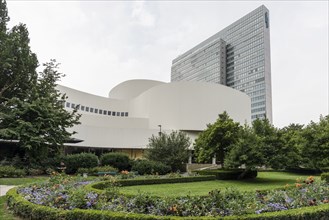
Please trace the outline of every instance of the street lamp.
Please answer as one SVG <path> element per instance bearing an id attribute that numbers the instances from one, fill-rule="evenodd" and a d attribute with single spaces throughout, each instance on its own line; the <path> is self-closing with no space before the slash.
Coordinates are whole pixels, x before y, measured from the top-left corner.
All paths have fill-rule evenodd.
<path id="1" fill-rule="evenodd" d="M 161 136 L 162 132 L 161 131 L 161 127 L 163 126 L 159 125 L 158 126 L 160 130 L 159 132 L 159 136 Z"/>

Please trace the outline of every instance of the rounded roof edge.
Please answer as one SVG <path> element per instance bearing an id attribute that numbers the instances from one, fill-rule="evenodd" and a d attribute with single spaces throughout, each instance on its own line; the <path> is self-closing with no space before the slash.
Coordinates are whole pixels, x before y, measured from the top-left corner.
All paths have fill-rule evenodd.
<path id="1" fill-rule="evenodd" d="M 138 79 L 133 79 L 135 80 L 131 80 L 125 81 L 119 84 L 110 90 L 108 97 L 114 99 L 130 99 L 138 96 L 142 93 L 151 88 L 159 85 L 166 84 L 165 82 L 158 81 L 154 80 Z"/>

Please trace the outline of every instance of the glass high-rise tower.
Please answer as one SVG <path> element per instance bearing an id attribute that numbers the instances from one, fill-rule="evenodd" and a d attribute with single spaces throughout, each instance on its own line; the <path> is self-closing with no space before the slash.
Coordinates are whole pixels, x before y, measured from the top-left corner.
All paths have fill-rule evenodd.
<path id="1" fill-rule="evenodd" d="M 252 120 L 266 117 L 272 123 L 272 106 L 271 83 L 270 39 L 269 10 L 263 5 L 256 9 L 230 25 L 173 60 L 171 70 L 171 81 L 200 81 L 217 83 L 222 84 L 241 91 L 249 95 L 251 99 L 251 114 Z"/>

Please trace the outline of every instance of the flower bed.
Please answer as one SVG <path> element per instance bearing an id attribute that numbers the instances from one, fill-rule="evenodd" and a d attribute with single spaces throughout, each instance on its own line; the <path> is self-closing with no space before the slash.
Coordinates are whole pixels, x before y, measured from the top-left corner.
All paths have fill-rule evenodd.
<path id="1" fill-rule="evenodd" d="M 79 219 L 96 219 L 96 216 L 105 214 L 101 219 L 172 219 L 184 217 L 197 219 L 204 218 L 208 219 L 225 217 L 227 218 L 254 219 L 289 219 L 319 219 L 323 216 L 329 216 L 329 184 L 319 181 L 317 182 L 311 177 L 304 181 L 300 181 L 293 187 L 288 187 L 284 189 L 264 192 L 242 192 L 231 189 L 228 189 L 222 192 L 218 190 L 210 192 L 208 196 L 198 197 L 187 196 L 178 198 L 165 198 L 149 196 L 142 193 L 136 196 L 128 198 L 119 193 L 119 188 L 114 185 L 102 191 L 94 192 L 86 190 L 84 186 L 91 182 L 87 182 L 75 181 L 69 178 L 56 177 L 48 182 L 36 185 L 23 187 L 9 192 L 8 197 L 8 205 L 18 214 L 25 218 L 38 219 L 52 219 L 54 215 L 59 219 L 74 219 L 79 212 Z"/>

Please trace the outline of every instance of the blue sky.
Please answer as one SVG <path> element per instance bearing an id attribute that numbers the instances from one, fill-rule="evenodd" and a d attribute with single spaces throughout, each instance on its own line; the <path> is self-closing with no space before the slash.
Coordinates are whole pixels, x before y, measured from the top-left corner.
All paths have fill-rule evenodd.
<path id="1" fill-rule="evenodd" d="M 311 120 L 318 121 L 320 114 L 328 115 L 328 1 L 144 1 L 11 1 L 7 1 L 11 26 L 21 22 L 26 24 L 30 33 L 31 47 L 38 57 L 40 64 L 54 58 L 61 63 L 61 71 L 67 75 L 60 84 L 101 96 L 106 96 L 111 89 L 119 83 L 132 79 L 151 79 L 169 82 L 171 63 L 174 58 L 227 26 L 246 14 L 263 4 L 270 10 L 272 79 L 273 121 L 275 126 L 282 127 L 292 123 L 308 124 Z"/>

